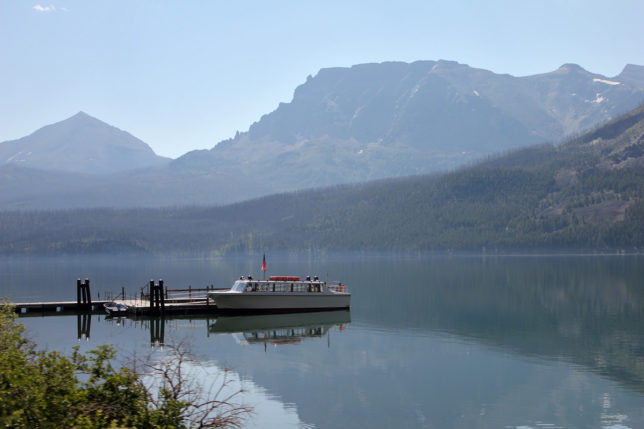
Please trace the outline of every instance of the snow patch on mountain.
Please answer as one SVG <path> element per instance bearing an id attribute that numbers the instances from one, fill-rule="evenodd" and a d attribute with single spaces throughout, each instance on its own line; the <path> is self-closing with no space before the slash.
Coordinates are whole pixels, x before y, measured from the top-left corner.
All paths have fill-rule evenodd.
<path id="1" fill-rule="evenodd" d="M 593 81 L 594 82 L 602 83 L 613 86 L 622 84 L 621 83 L 621 82 L 606 80 L 607 79 L 594 78 Z"/>

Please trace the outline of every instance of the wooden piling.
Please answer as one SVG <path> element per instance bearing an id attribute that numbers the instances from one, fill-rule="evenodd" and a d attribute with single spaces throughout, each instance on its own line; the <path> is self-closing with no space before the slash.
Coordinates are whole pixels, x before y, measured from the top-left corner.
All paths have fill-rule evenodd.
<path id="1" fill-rule="evenodd" d="M 155 283 L 154 285 L 154 280 L 150 280 L 149 287 L 149 292 L 150 306 L 150 310 L 151 312 L 154 308 L 154 293 L 155 287 L 154 289 Z"/>
<path id="2" fill-rule="evenodd" d="M 160 301 L 161 310 L 164 311 L 165 309 L 165 296 L 163 288 L 164 284 L 164 282 L 161 278 L 159 281 L 158 292 L 158 294 Z"/>
<path id="3" fill-rule="evenodd" d="M 159 284 L 155 284 L 154 280 L 150 280 L 150 311 L 153 312 L 165 311 L 165 295 L 163 291 L 163 280 L 159 280 Z"/>
<path id="4" fill-rule="evenodd" d="M 91 299 L 90 286 L 90 282 L 87 277 L 82 283 L 79 277 L 77 280 L 77 304 L 78 308 L 85 307 L 91 307 L 92 303 Z"/>

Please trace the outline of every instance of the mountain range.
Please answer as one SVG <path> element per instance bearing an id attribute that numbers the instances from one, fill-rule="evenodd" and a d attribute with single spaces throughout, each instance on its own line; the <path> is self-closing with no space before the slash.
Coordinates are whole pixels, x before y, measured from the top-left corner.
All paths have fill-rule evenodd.
<path id="1" fill-rule="evenodd" d="M 156 156 L 149 146 L 129 134 L 82 113 L 61 122 L 47 126 L 24 138 L 0 144 L 0 209 L 198 205 L 224 204 L 284 191 L 449 170 L 493 154 L 545 142 L 556 142 L 578 135 L 639 105 L 644 99 L 644 66 L 627 65 L 619 76 L 609 77 L 591 73 L 574 64 L 567 64 L 550 73 L 523 77 L 502 75 L 450 61 L 421 61 L 412 63 L 393 62 L 323 69 L 296 89 L 291 102 L 282 104 L 250 126 L 249 130 L 217 144 L 210 150 L 192 151 L 173 161 Z"/>
<path id="2" fill-rule="evenodd" d="M 425 251 L 469 251 L 491 253 L 555 250 L 564 251 L 638 252 L 644 248 L 644 110 L 642 106 L 564 144 L 542 144 L 515 150 L 448 173 L 437 173 L 279 194 L 225 206 L 130 209 L 94 209 L 24 212 L 0 211 L 0 253 L 95 252 L 132 250 L 152 252 L 174 252 L 212 254 L 245 252 L 342 250 L 418 252 Z"/>

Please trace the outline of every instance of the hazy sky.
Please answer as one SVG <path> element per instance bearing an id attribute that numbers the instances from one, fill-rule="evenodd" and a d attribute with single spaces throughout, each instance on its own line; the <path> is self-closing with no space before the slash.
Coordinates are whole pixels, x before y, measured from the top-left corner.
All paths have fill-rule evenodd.
<path id="1" fill-rule="evenodd" d="M 644 0 L 597 1 L 593 0 L 379 1 L 270 1 L 54 0 L 43 2 L 20 0 L 0 0 L 0 141 L 22 137 L 47 124 L 62 120 L 81 110 L 144 140 L 160 155 L 176 157 L 192 149 L 208 148 L 248 127 L 282 102 L 290 102 L 294 89 L 321 68 L 385 61 L 452 60 L 501 73 L 522 76 L 552 71 L 565 63 L 577 63 L 589 71 L 613 77 L 628 63 L 644 65 Z"/>

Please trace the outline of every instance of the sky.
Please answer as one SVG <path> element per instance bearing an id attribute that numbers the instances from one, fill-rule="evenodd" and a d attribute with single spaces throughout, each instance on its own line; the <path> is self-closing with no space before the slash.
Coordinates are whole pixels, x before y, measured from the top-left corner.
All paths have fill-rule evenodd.
<path id="1" fill-rule="evenodd" d="M 387 61 L 450 60 L 499 73 L 523 76 L 553 71 L 565 63 L 576 63 L 591 72 L 613 78 L 628 64 L 644 65 L 644 1 L 548 0 L 425 1 L 301 0 L 286 1 L 152 0 L 0 0 L 0 142 L 23 137 L 46 125 L 63 120 L 81 111 L 130 133 L 149 144 L 157 154 L 174 158 L 194 149 L 210 149 L 220 141 L 247 130 L 251 124 L 277 108 L 279 103 L 291 101 L 295 88 L 323 68 Z"/>

